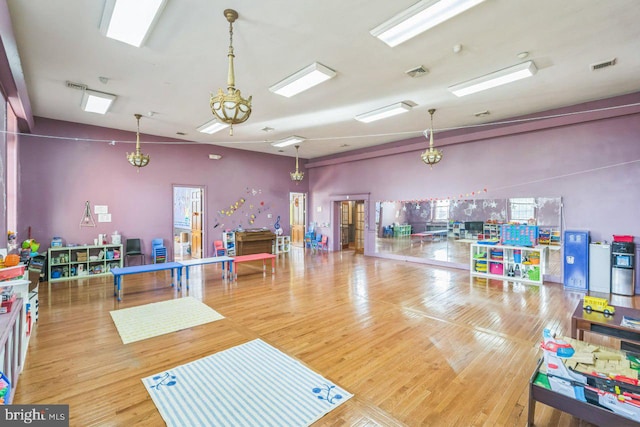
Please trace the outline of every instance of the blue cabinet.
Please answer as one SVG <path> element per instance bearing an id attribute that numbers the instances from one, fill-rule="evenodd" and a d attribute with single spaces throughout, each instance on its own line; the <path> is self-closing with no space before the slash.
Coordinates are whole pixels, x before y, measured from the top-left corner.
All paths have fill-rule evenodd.
<path id="1" fill-rule="evenodd" d="M 584 291 L 588 291 L 589 241 L 589 231 L 574 231 L 566 230 L 564 233 L 563 256 L 563 279 L 564 287 L 566 288 Z"/>

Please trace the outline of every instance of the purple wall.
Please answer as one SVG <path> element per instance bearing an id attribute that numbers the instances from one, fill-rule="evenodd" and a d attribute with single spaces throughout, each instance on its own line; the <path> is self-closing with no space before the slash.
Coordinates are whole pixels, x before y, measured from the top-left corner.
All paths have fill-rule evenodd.
<path id="1" fill-rule="evenodd" d="M 347 154 L 343 156 L 312 160 L 307 164 L 310 186 L 310 199 L 313 206 L 326 205 L 320 214 L 311 209 L 311 221 L 332 222 L 331 227 L 338 227 L 338 221 L 330 216 L 329 203 L 344 194 L 359 193 L 370 194 L 370 199 L 365 254 L 374 255 L 375 217 L 375 201 L 406 200 L 467 196 L 473 192 L 486 189 L 478 198 L 539 197 L 562 197 L 564 208 L 564 228 L 590 230 L 592 240 L 612 240 L 612 234 L 630 234 L 636 236 L 636 243 L 640 243 L 640 223 L 637 210 L 640 196 L 640 92 L 552 112 L 553 114 L 592 110 L 617 105 L 631 105 L 623 108 L 559 117 L 492 130 L 468 131 L 467 135 L 435 133 L 435 145 L 444 151 L 443 161 L 431 168 L 423 164 L 418 155 L 428 146 L 425 139 L 408 140 L 404 145 L 394 144 Z"/>
<path id="2" fill-rule="evenodd" d="M 167 247 L 173 244 L 172 203 L 173 185 L 205 186 L 204 238 L 206 255 L 210 255 L 213 241 L 221 239 L 221 229 L 272 227 L 279 215 L 285 234 L 289 234 L 289 191 L 306 192 L 308 179 L 297 185 L 290 180 L 289 171 L 295 168 L 295 158 L 193 143 L 177 144 L 151 144 L 143 141 L 169 141 L 163 138 L 141 135 L 142 152 L 151 156 L 150 164 L 138 172 L 126 161 L 126 153 L 134 151 L 135 143 L 118 143 L 112 146 L 106 143 L 22 135 L 19 140 L 20 190 L 22 197 L 18 209 L 18 236 L 25 236 L 30 225 L 33 237 L 47 248 L 53 236 L 61 236 L 66 243 L 92 243 L 99 233 L 111 234 L 117 230 L 124 238 L 137 237 L 142 239 L 146 253 L 150 254 L 151 238 L 163 238 Z M 33 135 L 42 135 L 100 140 L 135 141 L 135 133 L 40 118 L 36 118 Z M 90 201 L 96 227 L 79 227 L 86 200 Z M 107 205 L 112 216 L 112 223 L 100 223 L 93 211 L 94 205 Z M 229 212 L 241 198 L 246 200 L 230 216 L 219 211 Z M 210 153 L 222 154 L 223 158 L 217 161 L 207 158 Z M 255 215 L 254 224 L 249 223 L 250 215 Z"/>

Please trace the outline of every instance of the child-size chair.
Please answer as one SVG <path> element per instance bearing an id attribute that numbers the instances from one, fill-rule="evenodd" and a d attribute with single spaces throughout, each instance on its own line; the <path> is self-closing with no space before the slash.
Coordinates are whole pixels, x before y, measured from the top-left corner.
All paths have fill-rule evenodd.
<path id="1" fill-rule="evenodd" d="M 152 240 L 152 251 L 153 263 L 162 263 L 166 262 L 167 251 L 164 245 L 163 240 L 164 239 L 158 238 Z"/>
<path id="2" fill-rule="evenodd" d="M 313 232 L 306 232 L 305 235 L 304 240 L 305 248 L 311 248 L 313 247 L 312 243 L 315 239 L 315 233 Z"/>
<path id="3" fill-rule="evenodd" d="M 226 248 L 224 246 L 224 242 L 221 240 L 215 240 L 214 243 L 214 255 L 215 257 L 222 256 L 226 256 L 227 254 Z"/>

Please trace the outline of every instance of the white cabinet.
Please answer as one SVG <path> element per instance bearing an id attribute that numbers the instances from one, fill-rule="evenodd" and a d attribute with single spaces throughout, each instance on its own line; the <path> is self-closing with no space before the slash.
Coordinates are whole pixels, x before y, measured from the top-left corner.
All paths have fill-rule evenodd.
<path id="1" fill-rule="evenodd" d="M 235 256 L 236 254 L 236 249 L 235 232 L 223 232 L 223 239 L 224 247 L 228 256 Z"/>
<path id="2" fill-rule="evenodd" d="M 535 248 L 511 246 L 497 245 L 474 244 L 470 244 L 470 271 L 471 275 L 508 280 L 542 284 L 547 252 L 548 248 L 544 247 L 533 247 Z"/>
<path id="3" fill-rule="evenodd" d="M 291 239 L 290 236 L 277 236 L 276 238 L 274 251 L 272 252 L 275 254 L 286 253 L 290 252 L 291 243 Z"/>
<path id="4" fill-rule="evenodd" d="M 80 246 L 70 247 L 51 247 L 48 251 L 48 281 L 50 282 L 108 275 L 113 267 L 123 267 L 123 258 L 122 245 L 110 244 L 105 245 Z"/>

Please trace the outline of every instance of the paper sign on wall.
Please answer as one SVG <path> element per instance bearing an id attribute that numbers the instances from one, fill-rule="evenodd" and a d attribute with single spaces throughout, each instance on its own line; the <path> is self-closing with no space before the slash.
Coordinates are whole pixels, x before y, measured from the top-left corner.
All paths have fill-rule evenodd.
<path id="1" fill-rule="evenodd" d="M 107 213 L 102 213 L 98 214 L 98 222 L 111 222 L 111 214 Z"/>
<path id="2" fill-rule="evenodd" d="M 107 214 L 108 212 L 108 206 L 106 205 L 94 205 L 94 213 L 97 214 Z"/>

